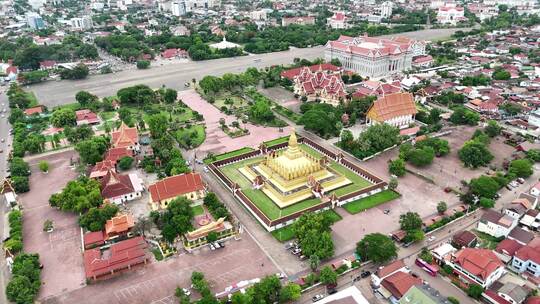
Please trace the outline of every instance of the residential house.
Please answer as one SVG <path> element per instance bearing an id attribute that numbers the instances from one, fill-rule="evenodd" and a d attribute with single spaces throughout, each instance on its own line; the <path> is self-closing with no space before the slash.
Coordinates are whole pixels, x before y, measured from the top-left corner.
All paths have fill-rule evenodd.
<path id="1" fill-rule="evenodd" d="M 449 264 L 453 268 L 454 272 L 464 284 L 478 284 L 485 288 L 489 287 L 494 282 L 498 280 L 505 272 L 504 265 L 493 251 L 486 249 L 464 248 L 454 254 Z"/>
<path id="2" fill-rule="evenodd" d="M 83 110 L 79 110 L 75 111 L 76 117 L 76 122 L 77 126 L 84 125 L 95 125 L 100 123 L 100 120 L 96 113 L 95 113 L 88 109 L 81 109 Z"/>
<path id="3" fill-rule="evenodd" d="M 464 8 L 460 6 L 450 5 L 444 5 L 446 6 L 439 7 L 437 14 L 437 20 L 439 23 L 446 24 L 456 25 L 458 23 L 466 20 L 465 16 L 464 15 Z"/>
<path id="4" fill-rule="evenodd" d="M 521 286 L 512 282 L 502 283 L 498 282 L 494 284 L 489 289 L 485 291 L 485 297 L 489 300 L 499 303 L 504 304 L 508 303 L 515 304 L 519 304 L 523 303 L 528 296 L 530 292 L 530 288 L 525 286 Z M 499 301 L 499 296 L 504 301 Z"/>
<path id="5" fill-rule="evenodd" d="M 114 238 L 127 233 L 133 228 L 135 224 L 133 216 L 130 214 L 121 214 L 123 215 L 118 215 L 106 221 L 105 228 L 105 234 L 108 239 Z"/>
<path id="6" fill-rule="evenodd" d="M 381 295 L 387 299 L 389 299 L 392 303 L 402 298 L 413 286 L 418 285 L 422 285 L 422 280 L 413 276 L 410 273 L 399 271 L 390 275 L 383 279 L 381 283 L 381 287 L 377 290 Z"/>
<path id="7" fill-rule="evenodd" d="M 410 271 L 403 261 L 404 260 L 397 260 L 383 267 L 380 267 L 371 277 L 372 286 L 377 287 L 379 287 L 383 279 L 399 271 L 404 272 L 410 272 Z"/>
<path id="8" fill-rule="evenodd" d="M 490 209 L 485 212 L 480 219 L 477 226 L 477 230 L 488 234 L 494 237 L 506 237 L 510 232 L 517 224 L 517 220 L 505 214 L 500 213 Z"/>
<path id="9" fill-rule="evenodd" d="M 410 124 L 414 123 L 414 118 L 417 112 L 417 111 L 413 95 L 407 92 L 400 92 L 379 97 L 371 106 L 367 112 L 366 117 L 367 121 L 365 122 L 369 125 L 380 123 L 385 123 L 400 128 L 407 128 Z"/>
<path id="10" fill-rule="evenodd" d="M 532 232 L 522 229 L 524 228 L 519 227 L 515 227 L 508 235 L 508 239 L 510 239 L 514 240 L 522 245 L 526 245 L 531 242 L 534 238 L 534 234 Z"/>
<path id="11" fill-rule="evenodd" d="M 467 247 L 472 248 L 476 246 L 477 242 L 477 238 L 475 234 L 470 231 L 467 230 L 463 230 L 453 235 L 452 240 L 452 245 L 457 248 L 460 249 L 464 247 Z"/>
<path id="12" fill-rule="evenodd" d="M 504 239 L 499 243 L 495 249 L 495 252 L 497 255 L 503 262 L 507 264 L 510 262 L 517 251 L 518 250 L 523 247 L 523 245 L 513 239 Z"/>
<path id="13" fill-rule="evenodd" d="M 111 134 L 112 138 L 112 147 L 117 148 L 125 147 L 130 150 L 135 152 L 139 151 L 139 139 L 138 132 L 136 127 L 128 127 L 123 121 L 119 129 Z"/>
<path id="14" fill-rule="evenodd" d="M 539 231 L 540 223 L 540 211 L 535 209 L 529 209 L 525 214 L 520 220 L 519 223 L 521 226 L 525 227 L 530 230 L 535 231 Z"/>
<path id="15" fill-rule="evenodd" d="M 540 196 L 540 182 L 536 183 L 530 190 L 530 194 L 537 197 Z"/>
<path id="16" fill-rule="evenodd" d="M 428 285 L 424 284 L 419 284 L 411 287 L 403 297 L 399 300 L 398 304 L 448 304 L 450 303 L 445 296 L 441 295 L 439 291 Z"/>
<path id="17" fill-rule="evenodd" d="M 123 175 L 119 174 L 112 170 L 109 170 L 107 174 L 100 180 L 101 186 L 101 193 L 103 198 L 108 200 L 113 203 L 120 204 L 140 198 L 144 189 L 143 181 L 135 174 Z"/>
<path id="18" fill-rule="evenodd" d="M 380 81 L 370 80 L 366 80 L 361 82 L 356 90 L 353 94 L 353 98 L 362 98 L 368 96 L 376 96 L 378 97 L 396 93 L 401 92 L 404 87 L 400 81 L 395 81 L 391 83 L 385 83 Z"/>
<path id="19" fill-rule="evenodd" d="M 327 18 L 327 25 L 332 28 L 335 29 L 344 29 L 348 27 L 347 20 L 348 19 L 345 14 L 344 12 L 335 12 L 332 17 Z"/>
<path id="20" fill-rule="evenodd" d="M 26 116 L 30 116 L 35 114 L 39 115 L 43 113 L 45 111 L 45 107 L 43 105 L 39 105 L 29 108 L 25 109 L 24 112 Z"/>
<path id="21" fill-rule="evenodd" d="M 206 188 L 200 174 L 192 172 L 173 176 L 165 178 L 149 186 L 150 198 L 150 203 L 152 210 L 165 209 L 170 201 L 180 197 L 185 197 L 191 200 L 195 200 L 204 198 L 206 194 Z"/>
<path id="22" fill-rule="evenodd" d="M 420 68 L 426 68 L 431 66 L 434 62 L 434 60 L 432 56 L 430 55 L 421 55 L 423 56 L 418 56 L 413 58 L 412 65 L 413 67 Z"/>
<path id="23" fill-rule="evenodd" d="M 523 247 L 516 251 L 512 261 L 512 268 L 516 271 L 522 274 L 536 278 L 540 278 L 540 239 L 535 239 L 527 245 Z"/>
<path id="24" fill-rule="evenodd" d="M 438 264 L 439 265 L 443 266 L 450 262 L 455 252 L 459 251 L 449 243 L 442 243 L 442 244 L 435 248 L 431 250 L 432 255 L 434 259 L 434 262 Z"/>
<path id="25" fill-rule="evenodd" d="M 111 245 L 110 248 L 102 250 L 98 248 L 87 250 L 84 253 L 84 263 L 86 279 L 89 280 L 96 280 L 108 278 L 124 271 L 130 270 L 139 265 L 146 264 L 149 258 L 146 252 L 148 246 L 144 238 L 139 236 L 134 238 L 128 239 Z"/>
<path id="26" fill-rule="evenodd" d="M 110 162 L 115 166 L 116 166 L 119 160 L 125 157 L 134 157 L 133 152 L 133 151 L 125 147 L 118 147 L 116 148 L 111 148 L 105 152 L 103 159 Z"/>
<path id="27" fill-rule="evenodd" d="M 514 200 L 504 209 L 504 214 L 505 214 L 511 217 L 516 220 L 519 220 L 527 211 L 533 207 L 531 202 L 526 198 L 518 198 Z"/>

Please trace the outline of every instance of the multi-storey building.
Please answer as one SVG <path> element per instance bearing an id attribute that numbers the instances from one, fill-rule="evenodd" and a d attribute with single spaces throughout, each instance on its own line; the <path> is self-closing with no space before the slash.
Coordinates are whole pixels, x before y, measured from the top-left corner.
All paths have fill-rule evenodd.
<path id="1" fill-rule="evenodd" d="M 92 28 L 93 26 L 92 20 L 90 16 L 82 16 L 84 17 L 71 18 L 70 21 L 71 27 L 76 30 L 87 30 Z"/>
<path id="2" fill-rule="evenodd" d="M 185 15 L 186 11 L 186 2 L 184 1 L 172 1 L 170 5 L 171 5 L 170 10 L 171 8 L 171 14 L 174 16 L 181 16 Z"/>
<path id="3" fill-rule="evenodd" d="M 446 5 L 446 6 L 439 7 L 437 15 L 437 21 L 442 24 L 449 24 L 456 25 L 457 23 L 465 21 L 466 19 L 464 15 L 464 8 L 460 6 L 450 6 Z"/>
<path id="4" fill-rule="evenodd" d="M 393 3 L 390 1 L 386 1 L 381 4 L 381 17 L 383 18 L 387 18 L 391 17 L 393 8 Z"/>
<path id="5" fill-rule="evenodd" d="M 41 29 L 45 28 L 44 22 L 42 18 L 39 14 L 35 13 L 28 13 L 26 16 L 26 20 L 29 27 L 35 30 L 36 29 Z"/>
<path id="6" fill-rule="evenodd" d="M 489 287 L 493 283 L 499 279 L 506 272 L 503 264 L 493 251 L 487 249 L 465 248 L 453 254 L 453 255 L 448 263 L 453 269 L 455 273 L 464 284 L 477 284 L 485 288 Z"/>
<path id="7" fill-rule="evenodd" d="M 540 277 L 540 242 L 535 240 L 527 245 L 517 250 L 513 257 L 512 264 L 512 268 L 518 272 L 521 273 L 538 278 Z"/>
<path id="8" fill-rule="evenodd" d="M 364 36 L 356 37 L 340 36 L 337 40 L 326 43 L 325 60 L 330 61 L 337 58 L 342 64 L 345 69 L 353 71 L 365 77 L 383 77 L 406 70 L 411 69 L 413 57 L 425 54 L 425 43 L 422 41 L 414 40 L 404 37 L 396 37 L 389 39 L 370 37 Z"/>

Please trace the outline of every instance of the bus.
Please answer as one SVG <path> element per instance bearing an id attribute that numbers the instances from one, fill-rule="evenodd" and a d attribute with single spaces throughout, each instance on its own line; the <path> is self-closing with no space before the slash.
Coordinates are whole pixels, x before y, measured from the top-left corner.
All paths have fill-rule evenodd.
<path id="1" fill-rule="evenodd" d="M 419 258 L 417 258 L 414 263 L 425 271 L 430 275 L 436 278 L 439 268 L 437 265 L 432 265 Z"/>

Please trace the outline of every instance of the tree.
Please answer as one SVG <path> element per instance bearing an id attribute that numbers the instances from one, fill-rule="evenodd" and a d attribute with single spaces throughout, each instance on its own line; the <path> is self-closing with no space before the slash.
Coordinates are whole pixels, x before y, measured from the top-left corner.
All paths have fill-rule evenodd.
<path id="1" fill-rule="evenodd" d="M 300 299 L 301 295 L 301 289 L 300 285 L 291 282 L 286 285 L 281 289 L 279 299 L 280 303 L 293 302 L 294 302 Z"/>
<path id="2" fill-rule="evenodd" d="M 119 160 L 118 165 L 121 170 L 127 170 L 131 168 L 133 164 L 134 159 L 133 158 L 128 156 L 124 156 Z"/>
<path id="3" fill-rule="evenodd" d="M 194 216 L 192 208 L 190 207 L 191 201 L 184 197 L 180 197 L 171 201 L 168 205 L 165 213 L 161 217 L 163 224 L 162 235 L 169 243 L 173 243 L 177 236 L 184 234 L 193 229 L 192 220 Z"/>
<path id="4" fill-rule="evenodd" d="M 87 77 L 89 73 L 89 69 L 85 64 L 81 63 L 70 69 L 66 68 L 60 70 L 60 77 L 63 79 L 70 79 L 74 80 L 83 79 Z"/>
<path id="5" fill-rule="evenodd" d="M 51 117 L 51 122 L 55 127 L 59 128 L 69 126 L 74 126 L 76 123 L 76 115 L 74 110 L 70 108 L 61 108 L 54 111 Z"/>
<path id="6" fill-rule="evenodd" d="M 151 63 L 149 62 L 151 61 L 145 60 L 139 60 L 138 62 L 137 60 L 136 67 L 139 69 L 147 69 L 149 68 Z"/>
<path id="7" fill-rule="evenodd" d="M 12 176 L 11 181 L 13 186 L 16 193 L 22 193 L 27 192 L 30 190 L 29 183 L 29 178 L 26 176 Z"/>
<path id="8" fill-rule="evenodd" d="M 212 243 L 217 241 L 218 240 L 218 236 L 216 232 L 214 231 L 210 231 L 212 232 L 209 232 L 206 238 L 207 240 L 207 242 Z"/>
<path id="9" fill-rule="evenodd" d="M 134 86 L 120 89 L 116 94 L 120 100 L 121 104 L 127 105 L 132 104 L 142 106 L 146 104 L 156 103 L 158 100 L 156 94 L 152 89 L 145 85 L 136 85 Z"/>
<path id="10" fill-rule="evenodd" d="M 335 285 L 337 282 L 337 273 L 329 266 L 325 266 L 320 272 L 320 277 L 319 277 L 322 284 L 329 285 Z"/>
<path id="11" fill-rule="evenodd" d="M 527 159 L 518 159 L 510 162 L 508 173 L 514 176 L 519 177 L 526 178 L 532 175 L 533 174 L 533 170 L 532 163 Z"/>
<path id="12" fill-rule="evenodd" d="M 459 125 L 463 125 L 465 124 L 473 126 L 477 124 L 481 116 L 477 113 L 469 110 L 461 106 L 454 108 L 454 112 L 452 114 L 449 119 L 452 123 Z"/>
<path id="13" fill-rule="evenodd" d="M 169 125 L 167 116 L 165 114 L 161 113 L 159 114 L 155 114 L 150 116 L 148 120 L 148 124 L 149 128 L 152 138 L 159 138 L 165 136 Z"/>
<path id="14" fill-rule="evenodd" d="M 484 288 L 481 286 L 477 284 L 470 284 L 467 290 L 467 295 L 472 298 L 476 299 L 480 299 L 484 291 Z"/>
<path id="15" fill-rule="evenodd" d="M 43 172 L 48 172 L 49 168 L 49 163 L 46 161 L 40 161 L 38 167 L 39 165 L 39 169 Z"/>
<path id="16" fill-rule="evenodd" d="M 401 158 L 397 158 L 397 159 L 391 161 L 390 160 L 388 169 L 390 173 L 396 176 L 400 177 L 405 175 L 406 174 L 405 163 Z"/>
<path id="17" fill-rule="evenodd" d="M 470 167 L 475 168 L 489 164 L 494 157 L 488 149 L 484 144 L 478 141 L 470 140 L 465 142 L 462 148 L 458 151 L 458 155 L 460 159 L 466 167 Z"/>
<path id="18" fill-rule="evenodd" d="M 399 219 L 401 229 L 405 231 L 409 231 L 421 229 L 422 225 L 422 220 L 418 213 L 412 212 L 407 212 L 407 213 L 400 215 L 400 221 Z"/>
<path id="19" fill-rule="evenodd" d="M 269 122 L 273 120 L 274 119 L 274 115 L 270 108 L 270 107 L 265 101 L 261 100 L 257 100 L 250 108 L 249 110 L 249 114 L 250 118 L 257 122 Z"/>
<path id="20" fill-rule="evenodd" d="M 509 80 L 511 77 L 511 73 L 501 68 L 497 68 L 492 74 L 492 78 L 495 80 Z"/>
<path id="21" fill-rule="evenodd" d="M 12 278 L 6 288 L 6 296 L 11 301 L 18 304 L 22 304 L 33 303 L 41 285 L 40 274 L 41 273 L 39 260 L 39 256 L 36 254 L 21 253 L 15 257 L 12 267 Z"/>
<path id="22" fill-rule="evenodd" d="M 479 205 L 483 208 L 487 209 L 492 208 L 495 206 L 495 202 L 494 200 L 483 197 L 481 197 L 479 201 Z"/>
<path id="23" fill-rule="evenodd" d="M 35 289 L 32 285 L 32 283 L 27 277 L 23 276 L 14 276 L 8 284 L 6 288 L 6 295 L 9 301 L 19 304 L 33 303 L 36 295 Z"/>
<path id="24" fill-rule="evenodd" d="M 178 95 L 177 91 L 173 89 L 168 88 L 163 90 L 162 90 L 160 94 L 162 95 L 162 99 L 167 103 L 174 103 L 177 99 Z"/>
<path id="25" fill-rule="evenodd" d="M 61 192 L 53 194 L 49 199 L 49 203 L 50 205 L 64 211 L 71 211 L 79 213 L 83 213 L 93 207 L 100 207 L 103 201 L 101 194 L 100 182 L 86 177 L 81 177 L 76 180 L 68 182 Z"/>
<path id="26" fill-rule="evenodd" d="M 97 102 L 98 102 L 99 98 L 97 96 L 90 93 L 86 91 L 80 91 L 76 93 L 75 98 L 81 107 L 85 108 Z"/>
<path id="27" fill-rule="evenodd" d="M 175 296 L 179 299 L 179 303 L 182 304 L 189 304 L 190 302 L 190 297 L 186 294 L 182 288 L 178 287 L 177 287 L 175 291 Z"/>
<path id="28" fill-rule="evenodd" d="M 9 164 L 10 171 L 12 176 L 28 176 L 31 174 L 29 165 L 22 158 L 18 157 L 14 157 Z"/>
<path id="29" fill-rule="evenodd" d="M 471 192 L 479 197 L 485 197 L 483 198 L 493 199 L 501 186 L 492 178 L 488 176 L 483 175 L 479 177 L 471 180 L 469 184 L 469 188 Z"/>
<path id="30" fill-rule="evenodd" d="M 525 153 L 527 153 L 527 158 L 534 162 L 539 162 L 540 160 L 540 150 L 536 149 L 531 149 Z"/>
<path id="31" fill-rule="evenodd" d="M 264 278 L 258 283 L 249 288 L 247 292 L 251 299 L 251 303 L 276 303 L 280 300 L 280 296 L 282 288 L 281 283 L 278 277 L 274 275 L 271 275 Z"/>
<path id="32" fill-rule="evenodd" d="M 502 129 L 497 122 L 493 120 L 489 120 L 488 123 L 484 129 L 484 132 L 490 137 L 495 137 L 499 135 Z"/>
<path id="33" fill-rule="evenodd" d="M 379 233 L 373 233 L 365 236 L 361 241 L 357 243 L 356 251 L 364 261 L 370 260 L 376 263 L 384 263 L 396 257 L 397 257 L 397 248 L 392 240 L 387 236 L 383 234 Z"/>
<path id="34" fill-rule="evenodd" d="M 115 216 L 119 210 L 117 206 L 112 204 L 105 204 L 103 207 L 99 208 L 94 207 L 89 209 L 88 212 L 84 213 L 79 219 L 79 225 L 84 228 L 91 231 L 100 231 L 104 229 L 107 220 L 108 220 Z"/>
<path id="35" fill-rule="evenodd" d="M 309 261 L 310 267 L 312 271 L 316 271 L 320 264 L 320 260 L 318 256 L 316 255 L 311 255 L 309 259 Z"/>
<path id="36" fill-rule="evenodd" d="M 397 178 L 391 178 L 389 182 L 388 187 L 391 190 L 395 190 L 398 186 L 398 182 Z"/>
<path id="37" fill-rule="evenodd" d="M 426 146 L 422 148 L 415 148 L 411 150 L 407 153 L 406 158 L 410 163 L 418 167 L 423 167 L 428 165 L 432 163 L 433 159 L 434 159 L 435 153 L 434 149 L 428 146 Z"/>
<path id="38" fill-rule="evenodd" d="M 445 214 L 443 213 L 447 210 L 447 206 L 446 202 L 442 201 L 440 201 L 437 205 L 437 212 L 440 214 Z"/>
<path id="39" fill-rule="evenodd" d="M 94 137 L 80 142 L 76 144 L 75 149 L 78 152 L 82 162 L 87 164 L 91 164 L 93 165 L 97 162 L 101 161 L 105 152 L 109 146 L 109 141 L 107 138 L 100 136 Z"/>
<path id="40" fill-rule="evenodd" d="M 299 244 L 302 249 L 303 254 L 307 256 L 316 255 L 321 259 L 327 258 L 333 255 L 334 251 L 334 246 L 330 232 L 330 227 L 332 223 L 331 219 L 319 213 L 308 212 L 303 214 L 293 225 L 293 229 L 297 238 Z"/>

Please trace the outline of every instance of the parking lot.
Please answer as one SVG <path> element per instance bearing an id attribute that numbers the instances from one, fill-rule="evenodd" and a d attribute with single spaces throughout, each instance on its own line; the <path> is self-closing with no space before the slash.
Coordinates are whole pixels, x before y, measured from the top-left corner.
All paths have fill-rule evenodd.
<path id="1" fill-rule="evenodd" d="M 276 268 L 248 235 L 244 233 L 241 240 L 231 240 L 226 242 L 226 247 L 213 251 L 206 247 L 193 254 L 184 253 L 160 262 L 154 261 L 149 264 L 106 281 L 98 282 L 77 290 L 66 292 L 56 296 L 44 299 L 43 303 L 79 303 L 98 304 L 106 303 L 116 304 L 133 303 L 137 304 L 160 303 L 177 303 L 177 299 L 173 295 L 176 287 L 189 287 L 191 275 L 193 271 L 203 272 L 211 287 L 213 292 L 219 292 L 238 281 L 256 278 L 261 278 L 267 275 L 278 272 Z"/>
<path id="2" fill-rule="evenodd" d="M 39 253 L 41 262 L 44 266 L 41 277 L 43 284 L 39 295 L 40 299 L 65 292 L 77 289 L 85 284 L 80 238 L 80 229 L 77 222 L 77 215 L 69 212 L 63 212 L 50 207 L 48 201 L 50 195 L 62 189 L 68 181 L 73 179 L 78 175 L 69 165 L 71 157 L 76 158 L 76 154 L 73 150 L 52 155 L 29 159 L 28 161 L 31 166 L 32 173 L 30 180 L 31 191 L 18 196 L 23 205 L 23 228 L 24 250 L 30 252 Z M 40 172 L 36 165 L 42 160 L 49 161 L 50 169 L 48 174 Z M 48 219 L 54 221 L 54 232 L 48 233 L 43 231 L 43 222 Z"/>

